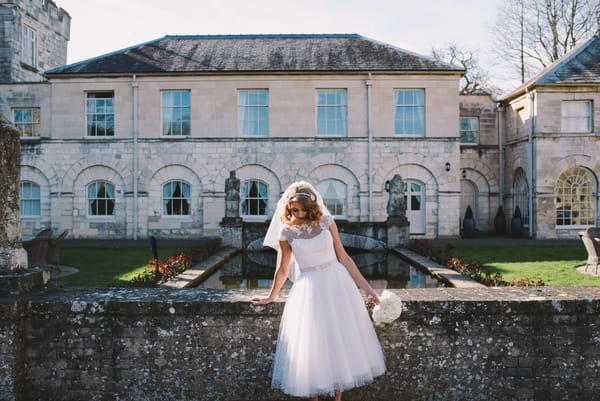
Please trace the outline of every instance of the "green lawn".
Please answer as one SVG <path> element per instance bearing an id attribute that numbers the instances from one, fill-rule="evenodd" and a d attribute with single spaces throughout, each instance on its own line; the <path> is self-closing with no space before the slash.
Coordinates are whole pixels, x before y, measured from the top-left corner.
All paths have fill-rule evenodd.
<path id="1" fill-rule="evenodd" d="M 579 273 L 574 268 L 585 263 L 587 255 L 583 245 L 544 246 L 540 245 L 504 246 L 455 246 L 452 253 L 464 261 L 480 262 L 493 273 L 501 273 L 506 281 L 527 278 L 541 278 L 547 286 L 600 286 L 600 278 Z M 152 256 L 148 246 L 116 246 L 112 247 L 63 247 L 61 251 L 61 264 L 79 268 L 79 273 L 58 279 L 72 286 L 108 287 L 115 286 L 126 286 L 132 277 L 142 272 L 145 266 Z M 159 257 L 164 260 L 178 251 L 190 251 L 187 245 L 162 245 L 159 250 Z"/>
<path id="2" fill-rule="evenodd" d="M 551 245 L 547 246 L 537 245 L 479 246 L 455 246 L 452 252 L 453 256 L 457 257 L 466 262 L 480 262 L 493 273 L 499 272 L 507 282 L 514 279 L 533 278 L 541 278 L 547 286 L 600 286 L 600 278 L 576 272 L 575 267 L 583 265 L 588 257 L 583 245 Z"/>
<path id="3" fill-rule="evenodd" d="M 152 255 L 149 246 L 115 246 L 111 247 L 65 247 L 61 248 L 60 264 L 79 268 L 78 273 L 60 278 L 56 281 L 61 281 L 73 286 L 107 287 L 126 286 L 131 278 L 143 271 L 148 261 L 152 259 Z M 164 245 L 159 248 L 159 258 L 166 259 L 179 251 L 188 251 L 190 246 L 182 245 Z"/>

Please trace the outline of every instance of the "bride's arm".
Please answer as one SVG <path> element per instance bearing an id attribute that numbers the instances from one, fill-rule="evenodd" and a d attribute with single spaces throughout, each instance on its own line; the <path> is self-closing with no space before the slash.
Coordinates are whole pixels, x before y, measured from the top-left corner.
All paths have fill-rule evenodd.
<path id="1" fill-rule="evenodd" d="M 253 303 L 257 305 L 268 304 L 276 299 L 289 274 L 289 268 L 292 252 L 290 244 L 286 241 L 279 241 L 281 255 L 281 259 L 279 265 L 276 269 L 274 276 L 273 283 L 269 294 L 267 298 L 257 297 L 252 298 Z"/>
<path id="2" fill-rule="evenodd" d="M 370 302 L 377 304 L 379 304 L 380 300 L 378 295 L 363 276 L 353 260 L 347 253 L 344 248 L 338 233 L 337 225 L 333 221 L 328 227 L 333 239 L 333 244 L 338 261 L 344 265 L 352 278 L 355 282 L 363 291 L 367 296 Z"/>

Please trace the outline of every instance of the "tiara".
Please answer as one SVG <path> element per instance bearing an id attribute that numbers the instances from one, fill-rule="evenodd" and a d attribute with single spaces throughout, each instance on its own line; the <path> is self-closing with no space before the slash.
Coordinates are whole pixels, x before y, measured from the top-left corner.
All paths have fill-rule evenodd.
<path id="1" fill-rule="evenodd" d="M 316 200 L 315 195 L 309 193 L 303 192 L 297 192 L 293 195 L 296 196 L 304 196 L 309 198 L 313 201 L 315 201 Z"/>

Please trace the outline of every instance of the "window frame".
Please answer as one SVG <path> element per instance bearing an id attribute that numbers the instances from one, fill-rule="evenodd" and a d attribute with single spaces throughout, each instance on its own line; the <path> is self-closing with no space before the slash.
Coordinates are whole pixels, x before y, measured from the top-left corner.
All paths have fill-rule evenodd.
<path id="1" fill-rule="evenodd" d="M 39 107 L 13 107 L 12 110 L 13 124 L 19 131 L 21 137 L 34 137 L 32 138 L 40 137 L 41 125 L 41 111 Z M 24 112 L 28 112 L 27 114 L 30 118 L 26 122 L 23 118 L 18 122 L 17 113 L 22 115 L 25 113 L 18 113 L 20 112 Z M 34 117 L 32 120 L 31 116 L 37 117 L 37 121 Z"/>
<path id="2" fill-rule="evenodd" d="M 346 88 L 331 88 L 329 89 L 317 89 L 316 92 L 316 135 L 324 137 L 348 137 L 348 92 Z M 331 122 L 333 122 L 334 132 L 328 132 L 331 127 Z M 334 103 L 329 103 L 330 98 L 335 96 Z M 326 101 L 325 105 L 321 101 L 324 97 Z M 342 94 L 343 99 L 337 97 Z M 325 132 L 321 131 L 324 125 Z M 332 113 L 334 118 L 329 118 Z M 338 104 L 336 100 L 342 100 Z"/>
<path id="3" fill-rule="evenodd" d="M 86 103 L 85 110 L 85 138 L 111 138 L 115 137 L 115 96 L 114 91 L 86 91 L 85 96 Z M 107 126 L 102 130 L 105 132 L 102 136 L 98 134 L 99 117 L 104 117 Z M 94 116 L 94 120 L 95 134 L 90 134 L 91 127 L 90 116 Z M 94 112 L 90 112 L 90 102 L 94 101 Z M 98 103 L 108 103 L 103 99 L 111 100 L 110 105 L 106 104 L 98 105 Z M 102 110 L 106 108 L 107 110 L 103 112 L 96 112 L 99 107 Z M 109 96 L 104 96 L 96 97 L 96 95 L 111 95 Z M 111 125 L 110 129 L 108 125 L 109 121 Z"/>
<path id="4" fill-rule="evenodd" d="M 267 183 L 258 179 L 250 179 L 242 182 L 240 186 L 240 216 L 245 220 L 266 220 L 269 216 L 269 187 Z M 247 210 L 252 209 L 252 205 L 246 207 L 245 202 L 254 201 L 258 203 L 257 207 L 260 211 L 260 200 L 264 201 L 263 207 L 265 211 L 261 214 L 249 214 L 244 212 Z M 246 190 L 246 186 L 252 183 L 257 183 L 259 187 L 258 188 L 259 196 L 250 197 L 249 194 L 251 189 Z M 264 186 L 264 196 L 260 196 L 261 189 L 260 186 Z"/>
<path id="5" fill-rule="evenodd" d="M 238 132 L 241 137 L 269 137 L 270 133 L 270 121 L 269 90 L 257 88 L 255 89 L 238 89 L 237 97 L 238 113 Z M 264 103 L 258 101 L 264 96 Z M 257 100 L 253 103 L 251 100 Z"/>
<path id="6" fill-rule="evenodd" d="M 86 185 L 86 190 L 87 216 L 93 218 L 112 218 L 116 216 L 116 204 L 115 185 L 109 181 L 105 180 L 95 180 Z M 106 191 L 107 196 L 103 197 L 98 196 L 100 188 L 95 189 L 95 197 L 90 197 L 90 187 L 99 185 L 99 184 L 103 185 L 107 189 L 111 189 Z M 94 209 L 93 202 L 105 203 L 104 209 L 108 211 L 111 207 L 111 213 L 98 214 L 97 210 L 101 207 L 95 205 L 96 213 L 93 212 Z M 112 205 L 108 202 L 112 201 Z M 110 196 L 112 191 L 112 197 Z"/>
<path id="7" fill-rule="evenodd" d="M 574 99 L 570 100 L 561 100 L 561 112 L 560 116 L 561 120 L 561 133 L 571 134 L 574 133 L 593 133 L 594 131 L 593 111 L 594 109 L 592 100 L 588 99 Z M 585 105 L 585 113 L 581 115 L 573 114 L 569 113 L 577 110 L 572 109 L 570 111 L 567 105 L 571 106 L 575 104 L 580 104 Z M 586 128 L 582 130 L 578 128 L 581 124 L 586 126 Z M 572 126 L 576 126 L 577 128 L 572 128 Z"/>
<path id="8" fill-rule="evenodd" d="M 26 25 L 22 26 L 21 58 L 21 62 L 31 67 L 35 68 L 36 64 L 37 33 L 34 29 Z"/>
<path id="9" fill-rule="evenodd" d="M 424 137 L 426 134 L 426 92 L 424 88 L 399 88 L 394 90 L 393 94 L 394 112 L 394 125 L 393 129 L 394 135 L 412 137 Z M 410 92 L 415 96 L 415 103 L 403 103 Z M 408 124 L 417 124 L 420 123 L 420 127 L 412 127 L 412 129 L 406 129 Z M 404 94 L 400 100 L 398 95 L 401 93 Z M 414 118 L 401 118 L 407 115 Z M 401 130 L 399 124 L 403 125 Z"/>
<path id="10" fill-rule="evenodd" d="M 176 90 L 160 90 L 161 112 L 161 137 L 187 137 L 191 136 L 191 90 L 187 89 L 180 89 Z M 169 130 L 172 132 L 176 121 L 175 114 L 179 114 L 180 118 L 178 124 L 179 126 L 178 133 L 165 133 L 165 124 L 167 123 L 165 120 L 165 115 L 169 110 Z M 175 95 L 172 100 L 174 100 L 173 104 L 165 105 L 165 95 Z M 187 124 L 187 133 L 186 130 L 186 122 Z M 187 100 L 187 104 L 185 104 L 185 100 Z M 185 116 L 185 112 L 187 112 L 187 116 Z"/>
<path id="11" fill-rule="evenodd" d="M 20 190 L 19 194 L 20 198 L 20 216 L 27 218 L 34 218 L 41 217 L 41 187 L 37 183 L 28 180 L 20 181 Z M 36 205 L 37 203 L 37 213 L 31 214 L 24 214 L 23 212 L 25 208 L 24 203 Z M 37 197 L 31 196 L 31 188 L 37 188 Z M 24 185 L 28 185 L 30 189 L 29 191 L 24 191 Z M 35 207 L 31 208 L 35 210 Z"/>
<path id="12" fill-rule="evenodd" d="M 594 226 L 597 218 L 596 202 L 597 184 L 594 176 L 588 169 L 578 166 L 573 166 L 562 172 L 557 179 L 555 186 L 555 223 L 557 228 L 580 228 Z M 582 214 L 587 221 L 581 224 Z M 572 223 L 573 220 L 579 220 L 577 224 Z M 575 200 L 569 200 L 568 197 L 575 198 Z M 572 224 L 564 224 L 567 220 Z M 561 183 L 567 184 L 569 185 L 561 185 Z M 559 213 L 563 214 L 559 218 Z M 561 219 L 563 224 L 559 223 Z"/>
<path id="13" fill-rule="evenodd" d="M 161 187 L 161 203 L 162 201 L 161 212 L 163 217 L 172 218 L 186 218 L 192 216 L 192 195 L 191 197 L 192 186 L 186 181 L 179 179 L 173 179 L 164 183 Z M 174 197 L 175 191 L 174 187 L 170 192 L 170 196 L 166 197 L 165 194 L 165 190 L 167 186 L 173 186 L 179 183 L 182 196 Z M 173 213 L 174 207 L 176 206 L 170 206 L 171 212 L 168 212 L 168 202 L 181 202 L 181 209 L 187 211 L 184 213 Z"/>
<path id="14" fill-rule="evenodd" d="M 473 116 L 461 116 L 460 119 L 459 130 L 460 128 L 460 143 L 463 145 L 475 145 L 479 144 L 480 132 L 480 124 L 479 117 Z M 475 129 L 471 126 L 469 126 L 469 129 L 463 129 L 463 120 L 468 120 L 471 122 L 475 121 Z M 467 134 L 474 136 L 474 140 L 464 140 Z"/>
<path id="15" fill-rule="evenodd" d="M 513 214 L 516 209 L 516 206 L 519 206 L 521 213 L 524 228 L 529 226 L 529 183 L 525 171 L 521 168 L 519 168 L 516 173 L 514 178 L 513 185 Z"/>
<path id="16" fill-rule="evenodd" d="M 317 191 L 321 194 L 323 201 L 329 212 L 335 217 L 344 219 L 348 217 L 348 185 L 344 182 L 340 180 L 336 179 L 325 179 L 318 183 L 316 187 Z M 332 200 L 339 203 L 343 213 L 337 213 L 337 204 L 336 208 L 332 208 L 328 205 L 330 200 Z M 328 193 L 329 185 L 332 185 L 335 192 L 338 197 L 334 198 L 328 197 Z M 343 193 L 341 196 L 338 192 L 339 189 L 342 189 Z M 339 185 L 339 187 L 335 187 Z"/>

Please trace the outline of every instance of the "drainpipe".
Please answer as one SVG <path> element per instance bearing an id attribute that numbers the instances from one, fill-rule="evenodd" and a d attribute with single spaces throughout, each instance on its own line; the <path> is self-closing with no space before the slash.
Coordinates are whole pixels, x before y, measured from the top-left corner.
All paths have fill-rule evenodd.
<path id="1" fill-rule="evenodd" d="M 133 217 L 133 228 L 132 236 L 133 240 L 137 240 L 138 232 L 138 176 L 138 133 L 138 92 L 139 84 L 136 80 L 136 76 L 135 73 L 132 77 L 131 85 L 132 89 L 132 125 L 133 147 L 132 167 L 133 193 L 133 203 L 132 207 Z"/>
<path id="2" fill-rule="evenodd" d="M 529 229 L 528 231 L 529 237 L 533 237 L 535 231 L 534 222 L 535 211 L 534 208 L 536 203 L 534 198 L 536 183 L 535 158 L 535 149 L 534 145 L 535 133 L 535 94 L 527 90 L 530 102 L 530 110 L 529 114 L 530 122 L 530 128 L 528 137 L 529 149 L 529 167 L 531 180 L 531 184 L 529 190 Z"/>
<path id="3" fill-rule="evenodd" d="M 367 143 L 368 147 L 367 152 L 367 165 L 368 195 L 368 221 L 372 223 L 372 166 L 371 162 L 372 158 L 372 126 L 371 117 L 372 107 L 371 102 L 372 76 L 369 71 L 367 80 L 365 81 L 367 92 L 367 137 L 368 141 Z"/>
<path id="4" fill-rule="evenodd" d="M 504 208 L 504 155 L 503 136 L 504 136 L 503 129 L 503 125 L 504 111 L 503 107 L 501 103 L 497 103 L 497 107 L 496 111 L 497 119 L 498 144 L 499 160 L 499 168 L 498 172 L 499 180 L 499 206 L 502 206 Z"/>

